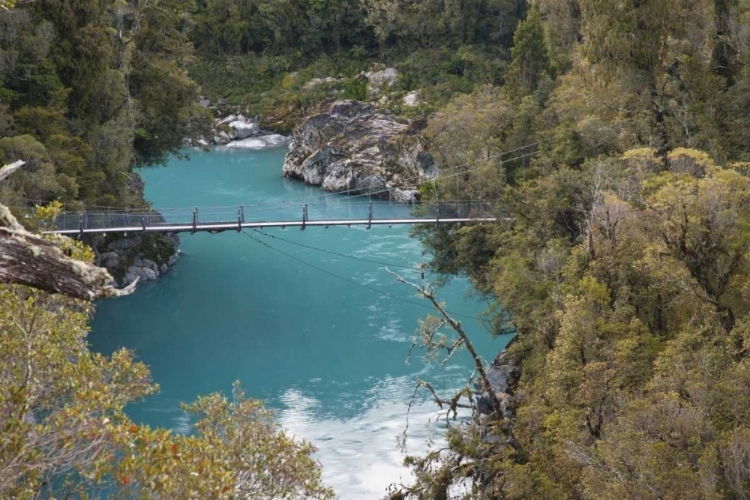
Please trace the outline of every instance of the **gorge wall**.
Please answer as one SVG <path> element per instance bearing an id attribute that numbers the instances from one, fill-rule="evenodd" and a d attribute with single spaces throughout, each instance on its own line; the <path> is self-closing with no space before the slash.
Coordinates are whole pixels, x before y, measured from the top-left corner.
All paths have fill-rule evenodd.
<path id="1" fill-rule="evenodd" d="M 421 121 L 403 122 L 373 105 L 351 100 L 329 100 L 323 102 L 295 128 L 289 152 L 286 157 L 283 168 L 284 175 L 333 192 L 364 193 L 405 203 L 417 201 L 419 196 L 418 185 L 421 181 L 435 177 L 438 171 L 432 156 L 427 153 L 420 133 L 425 124 Z"/>

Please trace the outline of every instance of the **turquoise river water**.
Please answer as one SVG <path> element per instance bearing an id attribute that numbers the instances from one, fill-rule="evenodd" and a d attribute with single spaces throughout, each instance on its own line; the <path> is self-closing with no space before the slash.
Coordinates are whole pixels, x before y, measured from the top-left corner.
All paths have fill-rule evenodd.
<path id="1" fill-rule="evenodd" d="M 90 340 L 94 349 L 107 354 L 120 347 L 129 347 L 149 366 L 162 392 L 128 409 L 135 421 L 189 433 L 191 422 L 178 405 L 214 391 L 230 393 L 232 382 L 239 379 L 249 396 L 265 400 L 289 433 L 314 442 L 325 481 L 343 499 L 380 499 L 390 483 L 409 480 L 409 472 L 400 465 L 404 456 L 397 446 L 397 436 L 405 429 L 407 405 L 419 375 L 445 394 L 464 383 L 472 371 L 469 356 L 457 356 L 444 368 L 423 363 L 419 352 L 406 364 L 410 343 L 419 319 L 431 312 L 426 303 L 377 264 L 313 250 L 291 242 L 375 261 L 411 266 L 423 259 L 421 244 L 408 237 L 408 227 L 344 227 L 266 230 L 285 241 L 253 233 L 274 250 L 238 233 L 182 235 L 183 256 L 175 268 L 156 282 L 140 284 L 134 295 L 98 303 Z M 323 194 L 319 189 L 281 178 L 281 167 L 286 148 L 268 150 L 192 152 L 190 161 L 173 159 L 167 167 L 143 170 L 147 198 L 156 207 L 209 207 L 246 205 L 249 212 L 259 203 L 289 205 L 287 213 L 301 216 L 302 198 L 311 203 L 310 218 L 320 214 L 343 217 L 364 206 L 366 199 Z M 410 412 L 408 453 L 425 452 L 429 436 L 440 435 L 436 406 L 422 394 Z M 464 280 L 454 279 L 437 293 L 452 312 L 476 317 L 484 308 Z M 481 354 L 489 360 L 503 348 L 508 339 L 493 339 L 476 320 L 461 318 Z M 375 215 L 406 213 L 406 208 L 377 200 L 374 207 Z M 397 269 L 416 280 L 420 276 L 405 269 Z"/>

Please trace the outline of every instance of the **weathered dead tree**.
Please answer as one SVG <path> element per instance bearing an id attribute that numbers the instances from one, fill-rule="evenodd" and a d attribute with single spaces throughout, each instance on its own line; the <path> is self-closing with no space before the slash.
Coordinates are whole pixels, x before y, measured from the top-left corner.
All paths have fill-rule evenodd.
<path id="1" fill-rule="evenodd" d="M 491 385 L 486 373 L 482 359 L 478 354 L 468 336 L 465 332 L 460 322 L 451 317 L 443 306 L 437 299 L 432 289 L 429 285 L 424 287 L 416 284 L 405 279 L 398 274 L 386 268 L 386 271 L 393 275 L 398 281 L 412 287 L 424 298 L 429 300 L 442 317 L 445 323 L 451 327 L 459 336 L 461 342 L 457 346 L 463 345 L 469 352 L 474 362 L 475 369 L 479 376 L 480 382 L 489 399 L 494 412 L 495 418 L 502 420 L 503 416 L 502 407 L 500 402 Z M 454 349 L 451 349 L 450 355 Z"/>
<path id="2" fill-rule="evenodd" d="M 42 236 L 31 233 L 21 226 L 6 206 L 0 204 L 0 282 L 26 285 L 49 292 L 62 294 L 86 300 L 126 295 L 135 290 L 135 282 L 123 289 L 116 289 L 113 277 L 104 269 L 89 263 L 73 259 L 67 256 L 60 247 L 65 238 L 61 236 Z M 25 162 L 20 160 L 0 168 L 0 182 L 23 166 Z"/>

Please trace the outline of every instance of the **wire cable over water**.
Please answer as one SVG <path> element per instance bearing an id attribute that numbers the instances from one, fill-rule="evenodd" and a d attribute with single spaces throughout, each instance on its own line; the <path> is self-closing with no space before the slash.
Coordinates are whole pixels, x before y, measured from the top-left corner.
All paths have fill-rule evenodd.
<path id="1" fill-rule="evenodd" d="M 401 264 L 370 259 L 363 258 L 350 255 L 344 254 L 329 250 L 300 243 L 267 233 L 261 230 L 255 229 L 254 231 L 267 237 L 275 239 L 304 248 L 317 251 L 324 253 L 346 258 L 378 265 L 399 268 L 419 273 L 423 271 L 419 269 L 415 269 L 415 267 Z"/>
<path id="2" fill-rule="evenodd" d="M 330 201 L 348 201 L 375 196 L 391 192 L 394 188 L 385 187 L 383 188 L 351 195 L 345 192 L 335 193 L 324 193 L 319 195 L 260 202 L 248 202 L 244 204 L 248 212 L 259 212 L 283 209 L 302 203 L 314 204 L 315 203 L 326 204 Z M 538 146 L 540 142 L 534 142 L 524 146 L 486 157 L 482 160 L 500 160 L 492 163 L 498 166 L 514 161 L 530 157 L 538 153 L 536 149 L 529 151 L 525 150 Z M 172 210 L 184 210 L 191 211 L 196 207 L 161 207 L 142 209 L 130 209 L 88 205 L 85 210 L 98 209 L 105 213 L 113 213 L 130 212 L 135 215 L 144 212 L 168 212 Z M 472 169 L 468 170 L 464 168 L 473 164 L 472 161 L 441 169 L 441 174 L 433 178 L 424 180 L 424 182 L 437 182 L 470 173 Z M 202 210 L 223 209 L 237 209 L 233 206 L 229 207 L 201 207 Z M 503 156 L 519 151 L 523 152 L 512 158 L 502 159 Z M 422 183 L 410 186 L 405 186 L 404 189 L 418 189 Z M 80 210 L 74 210 L 70 213 L 80 213 Z M 27 207 L 16 207 L 20 209 Z M 27 200 L 32 202 L 37 200 Z"/>
<path id="3" fill-rule="evenodd" d="M 427 304 L 404 298 L 386 291 L 375 288 L 368 285 L 362 284 L 350 278 L 344 277 L 316 265 L 308 262 L 275 247 L 257 238 L 243 230 L 242 234 L 252 239 L 261 245 L 271 250 L 287 257 L 304 265 L 317 270 L 327 275 L 370 291 L 406 303 L 431 310 L 433 310 L 432 306 Z M 478 317 L 467 315 L 446 310 L 446 312 L 452 316 L 474 320 L 489 331 L 484 320 Z"/>

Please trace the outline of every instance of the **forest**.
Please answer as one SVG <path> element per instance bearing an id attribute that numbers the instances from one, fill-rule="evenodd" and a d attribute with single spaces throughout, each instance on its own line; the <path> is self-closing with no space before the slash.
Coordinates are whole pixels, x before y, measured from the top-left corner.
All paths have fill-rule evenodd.
<path id="1" fill-rule="evenodd" d="M 521 366 L 510 413 L 476 417 L 448 429 L 448 446 L 429 455 L 406 458 L 416 480 L 393 488 L 391 499 L 750 499 L 750 1 L 741 0 L 125 0 L 0 0 L 0 165 L 23 159 L 28 165 L 0 184 L 0 203 L 12 208 L 42 205 L 136 207 L 145 205 L 135 167 L 157 165 L 182 152 L 183 139 L 206 134 L 212 115 L 197 103 L 202 94 L 287 130 L 325 97 L 370 98 L 359 73 L 380 64 L 400 70 L 395 96 L 418 89 L 423 102 L 407 109 L 395 98 L 380 104 L 402 118 L 424 120 L 427 146 L 443 169 L 464 170 L 464 176 L 422 187 L 447 199 L 495 200 L 508 222 L 462 227 L 418 227 L 413 234 L 431 251 L 431 267 L 446 277 L 462 275 L 503 311 L 494 317 L 495 332 L 516 334 L 506 354 Z M 329 498 L 309 444 L 292 442 L 265 411 L 236 388 L 232 398 L 211 394 L 186 408 L 200 417 L 196 436 L 184 437 L 132 424 L 124 413 L 124 405 L 157 391 L 145 367 L 124 350 L 108 359 L 88 351 L 85 339 L 90 303 L 14 285 L 2 285 L 0 292 L 0 497 L 33 498 L 63 487 L 70 498 L 101 490 L 146 498 Z M 503 153 L 537 144 L 533 157 L 499 162 Z M 92 251 L 77 245 L 66 254 L 92 262 Z M 332 76 L 336 83 L 306 87 L 309 80 Z M 40 208 L 35 219 L 40 225 L 51 213 Z"/>

